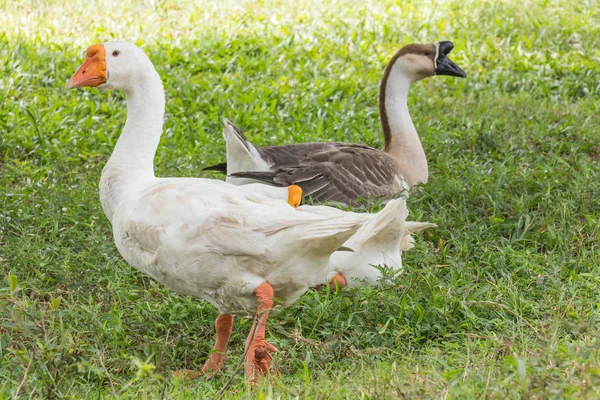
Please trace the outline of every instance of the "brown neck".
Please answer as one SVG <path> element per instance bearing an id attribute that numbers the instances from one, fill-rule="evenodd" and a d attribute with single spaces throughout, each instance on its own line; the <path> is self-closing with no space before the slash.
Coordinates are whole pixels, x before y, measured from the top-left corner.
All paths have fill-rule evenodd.
<path id="1" fill-rule="evenodd" d="M 381 122 L 385 140 L 384 152 L 393 158 L 398 165 L 399 172 L 402 176 L 411 186 L 421 182 L 426 183 L 428 179 L 428 168 L 425 154 L 408 110 L 407 99 L 409 89 L 413 79 L 405 74 L 397 61 L 402 54 L 398 52 L 392 59 L 386 69 L 381 83 L 379 105 Z"/>
<path id="2" fill-rule="evenodd" d="M 388 152 L 391 146 L 392 139 L 387 110 L 386 105 L 387 85 L 391 71 L 395 62 L 401 54 L 398 51 L 392 58 L 387 65 L 380 85 L 379 100 L 379 105 L 380 121 L 382 126 L 384 137 L 384 151 Z"/>

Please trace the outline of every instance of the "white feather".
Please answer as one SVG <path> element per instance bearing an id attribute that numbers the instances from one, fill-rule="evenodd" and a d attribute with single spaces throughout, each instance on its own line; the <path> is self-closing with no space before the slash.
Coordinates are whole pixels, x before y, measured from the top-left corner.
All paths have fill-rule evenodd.
<path id="1" fill-rule="evenodd" d="M 385 266 L 397 271 L 402 271 L 402 252 L 414 247 L 412 234 L 424 229 L 437 226 L 429 222 L 407 221 L 408 211 L 405 199 L 396 199 L 388 202 L 385 208 L 372 219 L 361 227 L 349 240 L 344 243 L 344 247 L 350 248 L 354 252 L 340 251 L 336 252 L 330 257 L 328 280 L 338 273 L 342 274 L 346 279 L 347 284 L 351 286 L 363 282 L 375 285 L 381 277 L 381 271 L 373 266 Z M 311 206 L 312 213 L 331 214 L 329 207 L 321 206 Z M 345 213 L 339 209 L 338 213 Z"/>

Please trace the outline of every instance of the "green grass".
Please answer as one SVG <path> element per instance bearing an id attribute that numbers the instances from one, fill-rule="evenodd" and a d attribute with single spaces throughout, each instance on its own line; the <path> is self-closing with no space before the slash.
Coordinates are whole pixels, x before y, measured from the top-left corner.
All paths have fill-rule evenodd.
<path id="1" fill-rule="evenodd" d="M 440 226 L 419 236 L 416 248 L 405 254 L 406 272 L 377 286 L 331 293 L 309 291 L 295 306 L 271 315 L 267 338 L 282 351 L 276 357 L 282 377 L 250 391 L 238 373 L 226 390 L 225 398 L 597 398 L 600 394 L 600 253 L 598 237 L 600 229 L 600 101 L 600 4 L 596 1 L 477 1 L 473 0 L 380 2 L 258 1 L 155 2 L 126 8 L 111 0 L 82 2 L 78 7 L 65 0 L 28 1 L 2 0 L 0 10 L 0 397 L 67 398 L 213 398 L 230 378 L 241 356 L 251 320 L 237 319 L 224 375 L 187 383 L 171 378 L 169 371 L 201 366 L 212 346 L 215 309 L 206 303 L 175 295 L 124 263 L 113 244 L 110 226 L 101 211 L 97 191 L 99 176 L 125 121 L 124 96 L 119 92 L 65 91 L 64 82 L 81 63 L 86 45 L 117 38 L 135 41 L 145 49 L 161 74 L 167 91 L 167 122 L 156 162 L 159 176 L 201 176 L 200 168 L 224 160 L 221 117 L 233 119 L 257 145 L 323 140 L 340 140 L 382 146 L 377 107 L 378 85 L 386 62 L 402 43 L 452 40 L 457 44 L 452 58 L 470 74 L 466 81 L 439 76 L 419 83 L 410 92 L 410 109 L 429 159 L 431 182 L 408 201 L 412 218 L 433 221 Z"/>

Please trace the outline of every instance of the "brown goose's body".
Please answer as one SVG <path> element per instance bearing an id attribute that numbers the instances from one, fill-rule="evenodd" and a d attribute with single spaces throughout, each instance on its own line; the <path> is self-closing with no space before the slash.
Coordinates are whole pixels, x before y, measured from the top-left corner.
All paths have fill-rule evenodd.
<path id="1" fill-rule="evenodd" d="M 362 199 L 381 198 L 389 199 L 398 192 L 407 192 L 410 187 L 420 183 L 426 183 L 428 178 L 427 161 L 420 141 L 408 112 L 407 103 L 408 89 L 413 82 L 437 74 L 467 76 L 462 70 L 446 57 L 453 47 L 452 42 L 439 42 L 432 45 L 407 45 L 394 55 L 386 68 L 380 89 L 380 114 L 386 146 L 381 150 L 358 144 L 342 143 L 309 143 L 262 147 L 253 146 L 241 131 L 228 121 L 223 132 L 227 145 L 227 163 L 207 168 L 227 173 L 229 182 L 241 185 L 258 181 L 280 186 L 299 185 L 303 190 L 304 194 L 319 202 L 329 201 L 345 204 L 355 204 Z"/>
<path id="2" fill-rule="evenodd" d="M 357 144 L 335 142 L 333 143 L 310 143 L 263 147 L 256 148 L 262 159 L 271 166 L 268 171 L 235 172 L 231 174 L 231 178 L 249 178 L 280 186 L 299 185 L 303 190 L 303 194 L 318 202 L 335 202 L 343 204 L 352 204 L 361 199 L 379 197 L 390 198 L 399 191 L 401 182 L 398 176 L 398 164 L 389 156 L 380 150 Z"/>

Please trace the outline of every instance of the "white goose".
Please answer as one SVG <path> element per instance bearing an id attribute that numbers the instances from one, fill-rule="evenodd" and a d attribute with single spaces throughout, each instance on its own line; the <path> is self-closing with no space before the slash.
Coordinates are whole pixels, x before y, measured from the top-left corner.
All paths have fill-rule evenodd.
<path id="1" fill-rule="evenodd" d="M 202 368 L 202 372 L 220 370 L 233 324 L 233 314 L 258 313 L 247 341 L 246 377 L 252 383 L 268 373 L 272 352 L 277 350 L 265 340 L 265 323 L 275 298 L 283 307 L 293 302 L 309 287 L 323 281 L 326 276 L 329 257 L 363 224 L 374 216 L 367 214 L 341 213 L 333 208 L 329 214 L 324 208 L 313 214 L 309 206 L 297 211 L 284 201 L 253 192 L 257 188 L 245 189 L 217 180 L 186 178 L 158 178 L 154 176 L 153 161 L 162 131 L 165 101 L 162 82 L 152 63 L 141 49 L 130 43 L 111 42 L 89 46 L 85 62 L 66 84 L 67 88 L 90 86 L 102 89 L 122 89 L 127 95 L 127 120 L 113 152 L 102 173 L 100 184 L 100 198 L 104 212 L 112 224 L 115 243 L 121 255 L 130 264 L 178 293 L 205 299 L 214 305 L 221 313 L 216 322 L 217 339 L 214 352 Z M 405 206 L 403 201 L 393 201 L 378 216 L 395 215 Z M 292 203 L 298 203 L 300 194 L 292 188 L 289 192 Z M 279 189 L 279 194 L 288 195 L 288 189 Z"/>
<path id="2" fill-rule="evenodd" d="M 208 170 L 217 170 L 228 174 L 227 181 L 240 185 L 260 181 L 279 186 L 300 185 L 304 193 L 319 202 L 329 201 L 344 204 L 356 204 L 359 200 L 377 197 L 391 198 L 395 194 L 420 183 L 428 183 L 428 168 L 426 156 L 408 110 L 407 100 L 409 88 L 414 82 L 436 75 L 446 75 L 466 77 L 466 73 L 447 57 L 455 45 L 447 40 L 433 44 L 410 44 L 400 49 L 392 58 L 385 69 L 380 88 L 379 108 L 385 143 L 384 149 L 380 150 L 357 144 L 341 143 L 307 143 L 278 146 L 258 147 L 249 142 L 242 131 L 232 126 L 224 131 L 227 153 L 227 163 L 204 168 Z"/>

